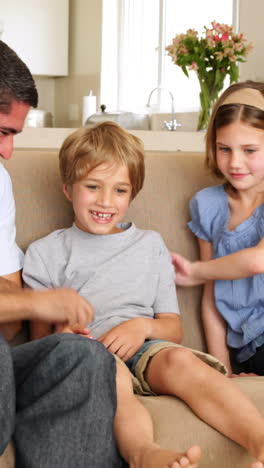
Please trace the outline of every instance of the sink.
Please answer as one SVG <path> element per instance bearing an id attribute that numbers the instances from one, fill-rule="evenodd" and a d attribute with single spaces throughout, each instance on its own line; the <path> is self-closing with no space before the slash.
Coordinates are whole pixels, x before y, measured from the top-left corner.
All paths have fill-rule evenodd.
<path id="1" fill-rule="evenodd" d="M 199 112 L 175 112 L 175 116 L 177 123 L 182 125 L 177 128 L 176 132 L 195 132 L 196 130 Z M 170 131 L 165 128 L 164 121 L 171 121 L 172 117 L 171 113 L 153 113 L 150 117 L 150 130 L 159 131 L 163 131 L 167 132 Z"/>

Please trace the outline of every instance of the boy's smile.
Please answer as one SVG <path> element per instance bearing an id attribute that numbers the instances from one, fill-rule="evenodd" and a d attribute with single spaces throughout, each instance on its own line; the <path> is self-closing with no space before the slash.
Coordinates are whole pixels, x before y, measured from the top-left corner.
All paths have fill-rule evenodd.
<path id="1" fill-rule="evenodd" d="M 114 163 L 103 163 L 91 171 L 82 179 L 76 182 L 71 186 L 64 186 L 64 192 L 69 200 L 71 200 L 75 216 L 75 222 L 77 227 L 82 230 L 94 234 L 113 234 L 121 230 L 115 225 L 122 220 L 126 213 L 131 199 L 132 189 L 127 166 Z"/>

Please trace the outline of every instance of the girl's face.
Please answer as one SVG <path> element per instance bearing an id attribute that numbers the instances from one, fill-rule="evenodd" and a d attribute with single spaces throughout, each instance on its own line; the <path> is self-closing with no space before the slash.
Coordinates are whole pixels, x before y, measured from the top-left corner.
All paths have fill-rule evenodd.
<path id="1" fill-rule="evenodd" d="M 127 166 L 114 164 L 107 164 L 103 163 L 88 173 L 86 177 L 76 182 L 70 187 L 64 185 L 64 192 L 67 197 L 72 203 L 75 216 L 75 222 L 78 228 L 92 234 L 111 234 L 121 231 L 116 226 L 122 219 L 125 215 L 129 206 L 131 200 L 132 188 Z"/>
<path id="2" fill-rule="evenodd" d="M 264 190 L 264 131 L 253 127 L 247 124 L 239 121 L 218 129 L 216 133 L 216 154 L 217 166 L 227 180 L 235 189 L 244 191 L 256 188 L 257 191 Z"/>

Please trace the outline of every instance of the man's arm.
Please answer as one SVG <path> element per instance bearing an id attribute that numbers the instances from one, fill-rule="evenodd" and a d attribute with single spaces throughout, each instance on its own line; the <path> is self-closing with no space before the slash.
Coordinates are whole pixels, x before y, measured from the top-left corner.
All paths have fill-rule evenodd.
<path id="1" fill-rule="evenodd" d="M 0 292 L 1 292 L 10 288 L 12 289 L 21 288 L 22 288 L 22 282 L 21 275 L 21 271 L 18 271 L 11 274 L 2 276 L 0 278 Z"/>
<path id="2" fill-rule="evenodd" d="M 8 322 L 27 319 L 30 320 L 42 320 L 48 323 L 67 324 L 71 326 L 77 323 L 85 327 L 92 319 L 93 315 L 92 306 L 73 289 L 58 289 L 36 290 L 22 289 L 16 286 L 10 285 L 5 278 L 0 278 L 0 324 L 4 324 Z"/>
<path id="3" fill-rule="evenodd" d="M 1 311 L 2 293 L 9 291 L 18 291 L 22 286 L 21 275 L 21 271 L 18 271 L 11 274 L 0 277 L 0 315 Z M 3 335 L 7 341 L 11 341 L 19 332 L 22 326 L 22 320 L 15 320 L 17 321 L 12 321 L 0 324 L 0 331 Z"/>

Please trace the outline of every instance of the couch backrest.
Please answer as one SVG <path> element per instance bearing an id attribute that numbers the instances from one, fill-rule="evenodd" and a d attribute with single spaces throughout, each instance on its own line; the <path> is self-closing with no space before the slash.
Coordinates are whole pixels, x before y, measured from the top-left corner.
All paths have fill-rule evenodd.
<path id="1" fill-rule="evenodd" d="M 131 205 L 126 219 L 134 221 L 138 227 L 157 230 L 161 233 L 169 249 L 177 251 L 194 260 L 198 256 L 196 240 L 186 226 L 188 218 L 188 203 L 193 194 L 202 187 L 210 185 L 216 182 L 206 172 L 204 165 L 204 156 L 198 153 L 166 152 L 146 152 L 146 178 L 144 187 Z M 73 218 L 70 204 L 62 193 L 58 167 L 58 152 L 54 150 L 40 150 L 16 150 L 11 160 L 5 164 L 12 178 L 17 210 L 17 240 L 22 249 L 26 249 L 30 242 L 45 235 L 55 229 L 71 225 Z M 204 340 L 200 320 L 200 305 L 201 287 L 188 289 L 178 288 L 178 296 L 184 324 L 184 344 L 197 349 L 205 349 Z"/>

